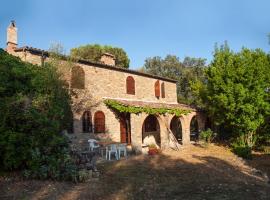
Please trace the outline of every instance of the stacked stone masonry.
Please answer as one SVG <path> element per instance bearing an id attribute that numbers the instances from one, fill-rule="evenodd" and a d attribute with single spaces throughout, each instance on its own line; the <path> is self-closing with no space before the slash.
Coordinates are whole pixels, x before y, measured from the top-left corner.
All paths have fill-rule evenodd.
<path id="1" fill-rule="evenodd" d="M 72 63 L 72 67 L 84 69 L 84 89 L 78 89 L 78 96 L 72 100 L 77 103 L 83 99 L 88 99 L 87 106 L 84 108 L 76 110 L 73 114 L 74 122 L 73 124 L 74 134 L 89 134 L 89 137 L 94 137 L 96 133 L 82 133 L 82 115 L 87 109 L 91 114 L 91 120 L 94 128 L 94 116 L 97 111 L 102 111 L 105 116 L 105 134 L 114 141 L 120 142 L 121 138 L 119 117 L 110 109 L 103 102 L 106 98 L 115 99 L 135 100 L 138 101 L 162 103 L 167 104 L 172 103 L 176 105 L 177 101 L 176 82 L 152 76 L 148 76 L 142 73 L 134 73 L 128 70 L 116 70 L 106 67 L 106 65 L 114 66 L 115 60 L 110 54 L 102 58 L 102 63 L 106 62 L 104 66 L 92 64 Z M 144 145 L 143 144 L 142 131 L 146 117 L 149 116 L 145 113 L 140 113 L 138 114 L 130 114 L 130 122 L 131 144 L 132 148 L 137 152 L 143 152 Z M 193 109 L 192 108 L 189 114 L 180 116 L 179 119 L 181 121 L 182 133 L 182 144 L 185 145 L 190 143 L 190 124 L 193 117 L 196 117 L 199 131 L 204 130 L 205 118 L 203 114 Z M 18 48 L 18 50 L 6 47 L 9 53 L 18 57 L 22 60 L 33 64 L 40 65 L 45 61 L 46 62 L 50 61 L 49 57 L 44 58 L 43 51 L 40 53 L 33 53 L 28 49 Z M 156 116 L 159 125 L 160 143 L 160 148 L 164 149 L 168 148 L 169 138 L 169 130 L 171 121 L 174 115 L 165 114 Z M 126 85 L 126 80 L 128 76 L 132 76 L 135 81 L 135 94 L 127 94 Z M 160 84 L 164 83 L 165 89 L 165 98 L 155 96 L 155 91 L 154 84 L 159 80 Z M 64 76 L 69 85 L 71 78 L 71 69 L 70 68 Z M 13 35 L 6 37 L 13 40 L 18 37 L 14 34 L 14 29 L 8 29 L 8 33 Z M 62 65 L 66 63 L 66 61 L 62 61 Z"/>

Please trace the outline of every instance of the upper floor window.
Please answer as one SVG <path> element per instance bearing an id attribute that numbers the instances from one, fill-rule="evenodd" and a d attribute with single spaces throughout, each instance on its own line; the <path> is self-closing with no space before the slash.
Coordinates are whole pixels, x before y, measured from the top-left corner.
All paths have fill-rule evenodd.
<path id="1" fill-rule="evenodd" d="M 103 112 L 102 111 L 98 111 L 95 113 L 94 120 L 95 133 L 105 133 L 105 116 Z"/>
<path id="2" fill-rule="evenodd" d="M 72 68 L 71 73 L 71 88 L 78 89 L 84 89 L 85 87 L 85 73 L 82 67 L 78 66 L 76 66 Z"/>
<path id="3" fill-rule="evenodd" d="M 165 86 L 164 82 L 162 82 L 161 87 L 161 97 L 164 98 L 165 98 Z"/>
<path id="4" fill-rule="evenodd" d="M 155 95 L 158 99 L 160 96 L 160 84 L 158 79 L 155 83 L 154 87 L 155 91 Z"/>
<path id="5" fill-rule="evenodd" d="M 133 77 L 132 76 L 128 76 L 126 79 L 126 90 L 127 94 L 130 94 L 135 95 L 135 81 Z"/>

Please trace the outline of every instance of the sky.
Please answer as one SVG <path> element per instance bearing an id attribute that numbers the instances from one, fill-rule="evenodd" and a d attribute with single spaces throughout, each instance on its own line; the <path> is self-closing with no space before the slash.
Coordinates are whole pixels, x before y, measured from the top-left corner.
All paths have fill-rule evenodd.
<path id="1" fill-rule="evenodd" d="M 212 54 L 216 43 L 221 46 L 226 40 L 233 51 L 239 51 L 243 46 L 251 49 L 260 48 L 269 53 L 270 45 L 267 36 L 270 32 L 270 0 L 264 0 L 143 0 L 48 0 L 44 1 L 38 0 L 0 0 L 0 48 L 6 48 L 6 29 L 11 20 L 15 20 L 18 28 L 18 43 L 20 47 L 25 45 L 47 50 L 51 45 L 61 43 L 67 55 L 70 49 L 81 45 L 98 43 L 104 45 L 110 45 L 123 48 L 127 53 L 130 59 L 130 68 L 135 69 L 143 66 L 145 58 L 156 56 L 164 57 L 168 54 L 177 55 L 182 61 L 185 56 L 206 58 L 209 64 L 213 58 Z"/>

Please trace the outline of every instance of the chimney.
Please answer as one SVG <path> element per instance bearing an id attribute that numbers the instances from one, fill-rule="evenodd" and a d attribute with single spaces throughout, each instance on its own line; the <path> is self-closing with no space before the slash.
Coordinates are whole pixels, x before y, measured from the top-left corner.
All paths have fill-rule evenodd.
<path id="1" fill-rule="evenodd" d="M 115 56 L 111 54 L 107 53 L 103 53 L 105 54 L 102 54 L 100 61 L 101 63 L 112 66 L 115 66 Z"/>
<path id="2" fill-rule="evenodd" d="M 12 20 L 8 28 L 7 29 L 7 46 L 6 50 L 9 52 L 13 51 L 15 51 L 13 50 L 17 48 L 17 28 L 14 20 Z"/>

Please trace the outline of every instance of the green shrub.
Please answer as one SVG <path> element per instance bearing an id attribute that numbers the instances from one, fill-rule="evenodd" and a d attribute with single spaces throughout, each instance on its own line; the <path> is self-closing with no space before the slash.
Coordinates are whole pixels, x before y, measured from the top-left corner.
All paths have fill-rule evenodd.
<path id="1" fill-rule="evenodd" d="M 252 147 L 246 145 L 245 141 L 243 141 L 242 137 L 238 137 L 231 145 L 232 149 L 233 152 L 240 157 L 247 159 L 252 159 Z"/>
<path id="2" fill-rule="evenodd" d="M 200 132 L 199 137 L 200 140 L 205 142 L 207 143 L 211 143 L 216 136 L 217 134 L 212 131 L 212 130 L 208 128 L 207 130 L 203 131 Z"/>
<path id="3" fill-rule="evenodd" d="M 245 146 L 246 147 L 236 146 L 234 147 L 233 148 L 233 152 L 240 157 L 247 159 L 251 159 L 252 157 L 252 151 L 251 147 Z"/>
<path id="4" fill-rule="evenodd" d="M 26 63 L 0 49 L 0 134 L 0 167 L 7 171 L 18 170 L 24 171 L 25 177 L 42 179 L 69 180 L 75 180 L 77 175 L 77 169 L 72 159 L 69 154 L 68 143 L 67 139 L 61 134 L 61 130 L 68 129 L 72 118 L 71 113 L 69 94 L 55 67 L 48 65 L 41 67 Z"/>

